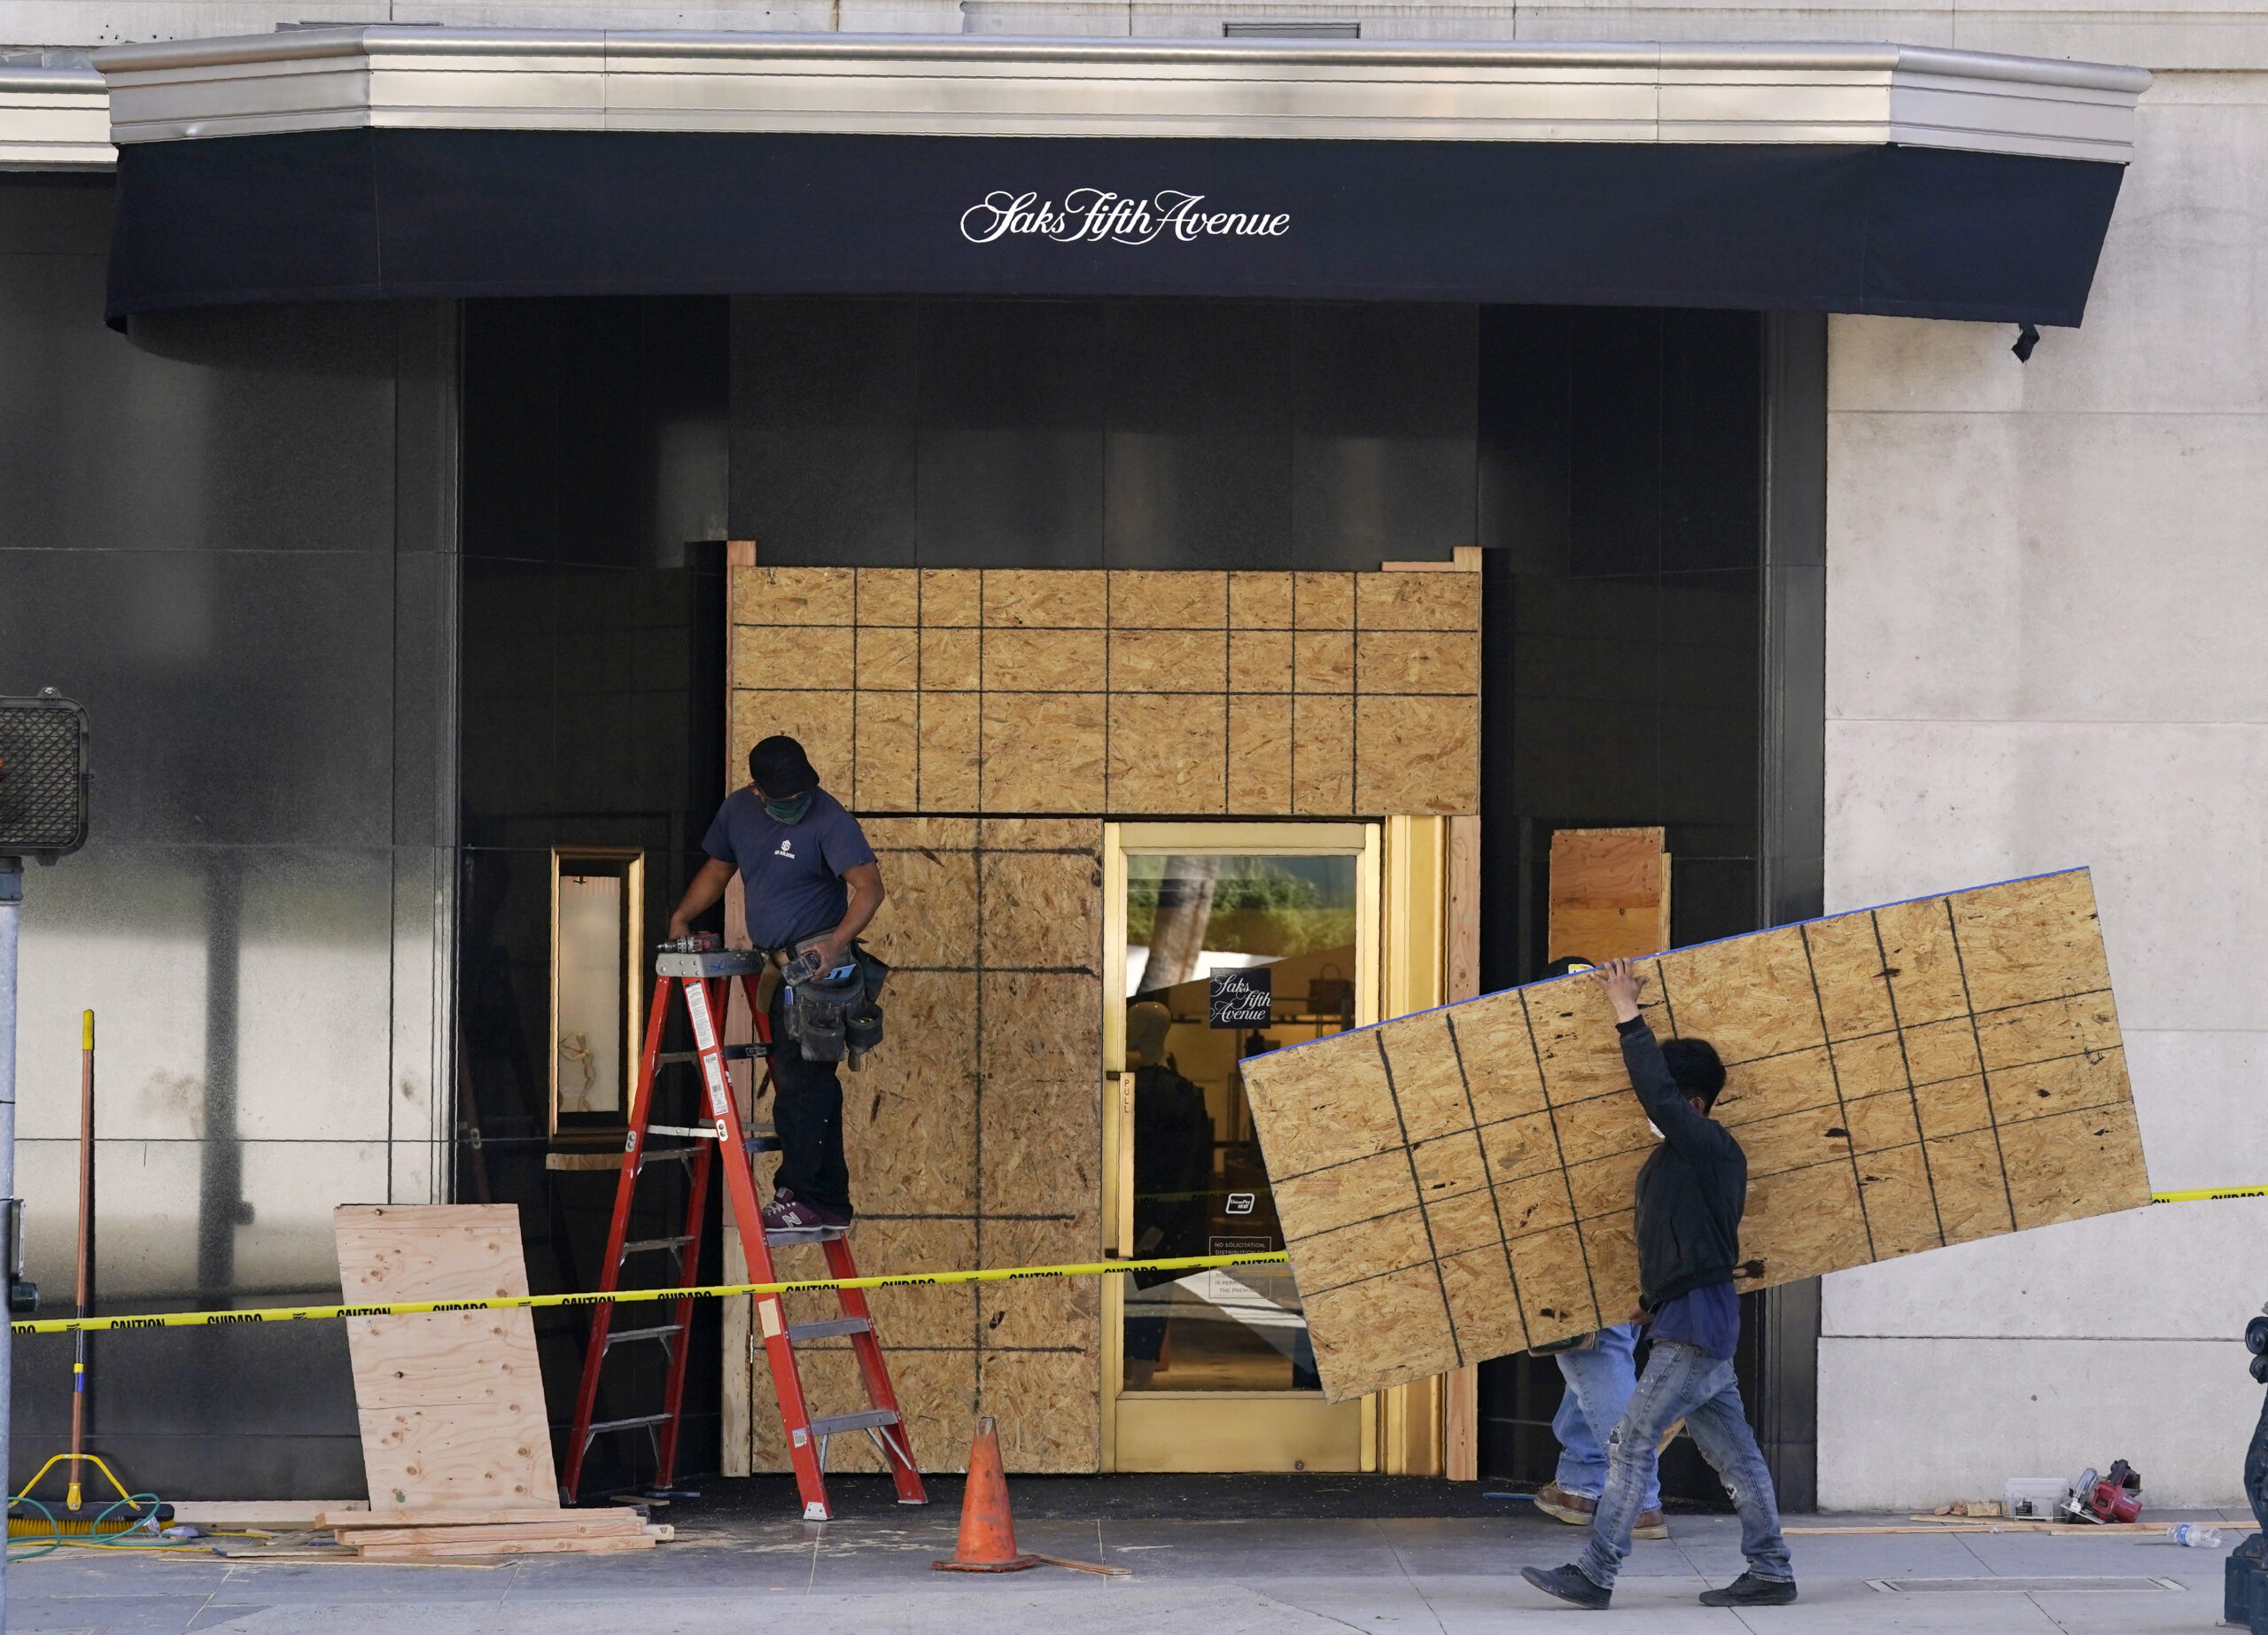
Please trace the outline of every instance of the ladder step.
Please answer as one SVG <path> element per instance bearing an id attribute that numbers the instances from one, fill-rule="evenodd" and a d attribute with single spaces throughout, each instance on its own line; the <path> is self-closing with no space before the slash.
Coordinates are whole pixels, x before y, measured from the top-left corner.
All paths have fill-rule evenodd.
<path id="1" fill-rule="evenodd" d="M 781 1246 L 827 1242 L 848 1237 L 850 1227 L 819 1226 L 769 1229 L 765 1233 L 766 1244 L 770 1246 Z"/>
<path id="2" fill-rule="evenodd" d="M 872 1332 L 872 1320 L 867 1317 L 842 1317 L 835 1319 L 787 1326 L 786 1333 L 790 1343 L 799 1345 L 813 1340 Z"/>
<path id="3" fill-rule="evenodd" d="M 648 1125 L 648 1133 L 702 1140 L 714 1141 L 718 1139 L 713 1128 L 653 1124 Z"/>
<path id="4" fill-rule="evenodd" d="M 767 1054 L 767 1047 L 760 1044 L 728 1044 L 721 1047 L 721 1055 L 726 1061 L 763 1059 Z M 656 1057 L 656 1065 L 680 1065 L 695 1063 L 699 1059 L 698 1053 L 690 1051 L 660 1052 Z"/>
<path id="5" fill-rule="evenodd" d="M 657 1250 L 675 1250 L 695 1241 L 687 1234 L 626 1242 L 622 1248 L 625 1257 L 631 1254 Z"/>
<path id="6" fill-rule="evenodd" d="M 688 1162 L 703 1149 L 694 1148 L 647 1148 L 641 1153 L 639 1167 L 641 1172 L 648 1164 L 672 1161 Z"/>
<path id="7" fill-rule="evenodd" d="M 847 1432 L 864 1430 L 899 1423 L 900 1416 L 897 1411 L 889 1409 L 872 1409 L 846 1414 L 815 1417 L 808 1422 L 811 1434 L 817 1436 L 828 1436 Z"/>
<path id="8" fill-rule="evenodd" d="M 594 1421 L 588 1428 L 589 1435 L 624 1429 L 646 1428 L 667 1422 L 671 1417 L 667 1413 L 604 1421 Z"/>
<path id="9" fill-rule="evenodd" d="M 610 1350 L 614 1344 L 656 1339 L 670 1340 L 682 1332 L 680 1325 L 669 1324 L 634 1329 L 610 1330 L 605 1343 Z"/>

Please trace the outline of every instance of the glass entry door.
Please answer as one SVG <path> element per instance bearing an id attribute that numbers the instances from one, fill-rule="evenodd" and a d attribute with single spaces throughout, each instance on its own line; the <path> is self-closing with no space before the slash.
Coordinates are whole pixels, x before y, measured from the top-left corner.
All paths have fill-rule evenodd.
<path id="1" fill-rule="evenodd" d="M 1377 824 L 1112 824 L 1106 837 L 1107 947 L 1105 1047 L 1115 1117 L 1107 1123 L 1114 1250 L 1127 1259 L 1283 1250 L 1285 1246 L 1239 1066 L 1248 1057 L 1371 1022 L 1378 1012 L 1379 839 Z M 1363 1404 L 1324 1404 L 1298 1290 L 1287 1267 L 1262 1265 L 1175 1274 L 1164 1271 L 1121 1274 L 1106 1302 L 1114 1467 L 1121 1470 L 1349 1470 L 1362 1468 Z"/>

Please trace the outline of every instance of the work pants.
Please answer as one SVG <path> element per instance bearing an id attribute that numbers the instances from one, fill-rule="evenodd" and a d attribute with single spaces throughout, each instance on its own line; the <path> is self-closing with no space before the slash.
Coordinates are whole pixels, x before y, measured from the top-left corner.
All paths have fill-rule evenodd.
<path id="1" fill-rule="evenodd" d="M 1781 1532 L 1771 1478 L 1745 1415 L 1730 1361 L 1715 1359 L 1682 1341 L 1657 1340 L 1624 1413 L 1609 1441 L 1609 1477 L 1595 1514 L 1590 1540 L 1576 1566 L 1595 1584 L 1610 1591 L 1632 1545 L 1632 1533 L 1662 1435 L 1682 1417 L 1697 1446 L 1728 1489 L 1742 1522 L 1742 1548 L 1751 1571 L 1762 1579 L 1793 1582 L 1791 1561 Z"/>
<path id="2" fill-rule="evenodd" d="M 1565 1389 L 1551 1426 L 1562 1447 L 1555 1475 L 1556 1485 L 1567 1493 L 1596 1500 L 1604 1491 L 1608 1474 L 1607 1444 L 1637 1384 L 1633 1352 L 1642 1330 L 1635 1323 L 1603 1329 L 1593 1346 L 1555 1354 Z M 1658 1465 L 1650 1464 L 1641 1507 L 1643 1514 L 1660 1508 Z"/>
<path id="3" fill-rule="evenodd" d="M 827 1211 L 851 1212 L 842 1121 L 842 1093 L 835 1063 L 804 1061 L 799 1044 L 786 1038 L 784 1014 L 786 986 L 781 984 L 771 1000 L 768 1016 L 775 1050 L 771 1061 L 774 1094 L 774 1128 L 782 1147 L 774 1187 L 791 1191 L 797 1200 Z"/>

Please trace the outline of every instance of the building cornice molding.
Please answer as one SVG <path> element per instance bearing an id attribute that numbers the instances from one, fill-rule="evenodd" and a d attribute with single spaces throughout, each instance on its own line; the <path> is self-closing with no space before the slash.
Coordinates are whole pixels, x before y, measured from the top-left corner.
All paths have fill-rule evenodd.
<path id="1" fill-rule="evenodd" d="M 2132 155 L 2135 104 L 2151 76 L 2136 68 L 1891 44 L 1578 44 L 1021 39 L 979 36 L 581 32 L 382 26 L 287 29 L 272 35 L 109 47 L 94 58 L 111 90 L 113 139 L 120 144 L 366 128 L 1015 136 L 1598 143 L 1897 144 L 2125 163 Z"/>
<path id="2" fill-rule="evenodd" d="M 102 75 L 90 69 L 0 64 L 0 171 L 84 171 L 114 167 L 117 157 L 111 141 L 108 88 Z"/>

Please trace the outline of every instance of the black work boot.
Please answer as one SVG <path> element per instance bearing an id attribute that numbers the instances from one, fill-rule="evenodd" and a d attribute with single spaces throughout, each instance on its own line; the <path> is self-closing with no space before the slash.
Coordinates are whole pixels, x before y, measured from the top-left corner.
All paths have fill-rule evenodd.
<path id="1" fill-rule="evenodd" d="M 1725 1588 L 1704 1592 L 1698 1598 L 1702 1605 L 1712 1607 L 1758 1607 L 1791 1604 L 1798 1598 L 1794 1581 L 1764 1578 L 1750 1570 Z"/>
<path id="2" fill-rule="evenodd" d="M 1524 1567 L 1521 1570 L 1524 1579 L 1536 1588 L 1581 1608 L 1601 1610 L 1608 1608 L 1612 1592 L 1595 1584 L 1574 1563 L 1554 1568 Z"/>

